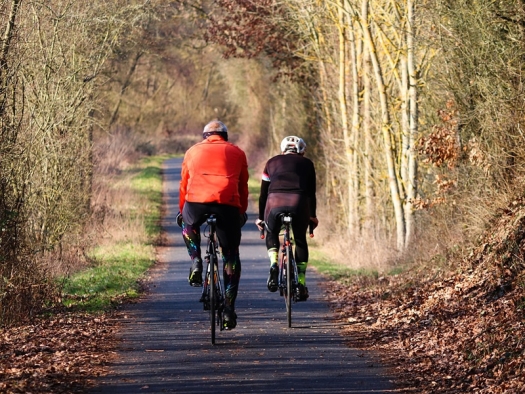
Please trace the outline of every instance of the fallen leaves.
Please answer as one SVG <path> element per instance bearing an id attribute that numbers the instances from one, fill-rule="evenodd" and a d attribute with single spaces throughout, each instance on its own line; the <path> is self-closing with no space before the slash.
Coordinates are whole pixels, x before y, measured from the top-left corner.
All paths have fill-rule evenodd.
<path id="1" fill-rule="evenodd" d="M 525 329 L 525 199 L 520 199 L 495 219 L 479 247 L 471 252 L 467 259 L 450 262 L 450 272 L 429 267 L 400 275 L 382 278 L 381 282 L 365 287 L 329 282 L 328 297 L 335 313 L 346 324 L 345 333 L 353 338 L 353 345 L 378 351 L 385 356 L 385 362 L 394 368 L 403 390 L 421 393 L 525 393 L 525 341 L 522 336 Z"/>
<path id="2" fill-rule="evenodd" d="M 36 319 L 33 323 L 0 331 L 0 393 L 69 393 L 82 392 L 92 384 L 94 378 L 105 373 L 105 367 L 115 355 L 114 320 L 110 315 L 97 316 L 60 312 L 51 317 Z"/>

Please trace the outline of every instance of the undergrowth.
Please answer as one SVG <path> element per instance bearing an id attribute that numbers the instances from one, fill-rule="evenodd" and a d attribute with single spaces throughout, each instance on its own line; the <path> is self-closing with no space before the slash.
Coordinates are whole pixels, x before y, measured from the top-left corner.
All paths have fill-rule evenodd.
<path id="1" fill-rule="evenodd" d="M 115 177 L 107 178 L 109 195 L 113 196 L 110 203 L 105 199 L 104 215 L 98 228 L 101 234 L 99 241 L 87 254 L 91 265 L 84 269 L 79 270 L 62 279 L 64 283 L 62 301 L 67 307 L 90 312 L 102 311 L 126 299 L 138 297 L 141 291 L 141 280 L 146 272 L 155 262 L 155 247 L 160 239 L 161 228 L 160 224 L 162 199 L 162 175 L 161 166 L 166 157 L 157 156 L 144 158 Z"/>

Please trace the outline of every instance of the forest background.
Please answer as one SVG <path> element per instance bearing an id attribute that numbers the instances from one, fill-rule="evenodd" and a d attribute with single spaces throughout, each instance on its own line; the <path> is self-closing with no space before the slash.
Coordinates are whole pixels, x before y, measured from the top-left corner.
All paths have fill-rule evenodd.
<path id="1" fill-rule="evenodd" d="M 0 203 L 2 282 L 0 286 L 2 318 L 7 321 L 13 301 L 18 308 L 33 308 L 44 300 L 48 275 L 83 258 L 89 230 L 108 197 L 97 186 L 97 175 L 115 172 L 135 157 L 156 153 L 181 153 L 199 139 L 204 123 L 218 117 L 228 125 L 232 140 L 247 151 L 253 171 L 260 171 L 266 159 L 277 152 L 280 140 L 286 135 L 299 135 L 308 142 L 308 155 L 317 164 L 321 227 L 318 236 L 326 239 L 335 259 L 342 258 L 354 267 L 365 266 L 384 271 L 397 264 L 423 259 L 475 239 L 494 210 L 506 203 L 522 185 L 524 160 L 522 60 L 525 13 L 522 1 L 315 1 L 311 0 L 269 1 L 147 1 L 103 2 L 2 0 L 2 37 L 0 57 L 0 166 L 1 170 Z M 334 248 L 344 242 L 354 248 Z M 344 257 L 334 251 L 345 250 Z"/>
<path id="2" fill-rule="evenodd" d="M 122 214 L 111 209 L 117 197 L 106 181 L 145 155 L 182 153 L 200 138 L 203 125 L 216 117 L 227 123 L 231 140 L 247 152 L 251 169 L 257 175 L 268 158 L 277 153 L 280 140 L 287 135 L 300 135 L 308 144 L 307 155 L 315 162 L 318 174 L 319 228 L 318 235 L 328 254 L 352 267 L 372 269 L 378 276 L 420 266 L 429 260 L 438 265 L 474 245 L 495 213 L 522 192 L 525 160 L 525 144 L 521 121 L 524 116 L 523 67 L 525 51 L 525 4 L 520 0 L 286 0 L 146 1 L 0 0 L 0 325 L 11 325 L 34 315 L 56 297 L 56 277 L 92 264 L 88 251 L 104 239 L 103 225 Z"/>

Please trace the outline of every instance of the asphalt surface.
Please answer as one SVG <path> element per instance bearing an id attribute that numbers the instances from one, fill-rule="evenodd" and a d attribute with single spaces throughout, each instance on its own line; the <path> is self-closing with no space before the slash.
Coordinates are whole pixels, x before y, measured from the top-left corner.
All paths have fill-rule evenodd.
<path id="1" fill-rule="evenodd" d="M 152 271 L 151 293 L 140 302 L 125 306 L 126 317 L 121 334 L 122 344 L 110 374 L 101 378 L 92 392 L 97 393 L 216 393 L 383 393 L 396 391 L 386 372 L 372 355 L 350 348 L 347 340 L 341 334 L 341 324 L 334 320 L 323 296 L 322 279 L 311 270 L 307 271 L 307 284 L 310 294 L 308 301 L 293 304 L 293 327 L 288 329 L 284 299 L 277 293 L 269 293 L 266 287 L 269 263 L 265 247 L 254 224 L 256 207 L 251 207 L 248 223 L 244 226 L 241 247 L 242 274 L 236 309 L 238 317 L 237 327 L 230 331 L 216 331 L 216 345 L 211 345 L 208 312 L 203 311 L 199 298 L 201 289 L 189 286 L 187 279 L 190 263 L 175 217 L 177 211 L 181 158 L 165 161 L 165 199 L 168 211 L 163 223 L 168 236 L 168 245 L 159 257 L 164 263 Z"/>

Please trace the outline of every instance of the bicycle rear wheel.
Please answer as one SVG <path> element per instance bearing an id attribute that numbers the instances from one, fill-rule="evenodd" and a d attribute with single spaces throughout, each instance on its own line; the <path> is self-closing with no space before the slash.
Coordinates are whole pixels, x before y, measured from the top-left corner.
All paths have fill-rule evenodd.
<path id="1" fill-rule="evenodd" d="M 222 286 L 221 278 L 218 265 L 215 265 L 214 271 L 215 275 L 214 274 L 215 282 L 215 291 L 216 297 L 215 295 L 216 309 L 216 324 L 219 328 L 219 332 L 224 330 L 224 307 L 225 309 L 224 300 L 224 294 Z M 215 261 L 218 262 L 218 258 L 216 258 Z"/>
<path id="2" fill-rule="evenodd" d="M 291 251 L 291 245 L 286 246 L 286 287 L 285 298 L 287 317 L 287 321 L 289 329 L 292 325 L 292 296 L 293 292 L 292 285 L 292 277 L 293 273 L 292 266 L 292 261 L 293 257 Z"/>
<path id="3" fill-rule="evenodd" d="M 209 271 L 209 291 L 210 309 L 209 309 L 211 329 L 211 343 L 215 345 L 215 338 L 216 326 L 215 322 L 216 314 L 216 279 L 215 270 L 217 262 L 216 263 L 217 257 L 215 253 L 210 253 Z"/>

